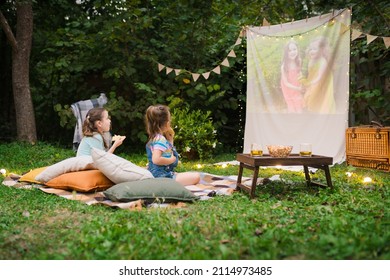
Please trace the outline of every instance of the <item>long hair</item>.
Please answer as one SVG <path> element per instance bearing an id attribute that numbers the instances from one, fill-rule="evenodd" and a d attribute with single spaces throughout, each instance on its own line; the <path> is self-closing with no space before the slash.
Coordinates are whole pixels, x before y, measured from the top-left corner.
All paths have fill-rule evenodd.
<path id="1" fill-rule="evenodd" d="M 290 45 L 295 45 L 297 49 L 297 57 L 295 58 L 295 62 L 298 67 L 301 68 L 302 64 L 302 60 L 299 51 L 299 47 L 296 41 L 289 41 L 285 46 L 284 50 L 283 61 L 283 65 L 284 73 L 288 73 L 290 69 L 289 68 L 289 63 L 285 63 L 289 60 L 289 49 Z"/>
<path id="2" fill-rule="evenodd" d="M 325 36 L 318 36 L 311 41 L 309 47 L 307 51 L 307 53 L 310 52 L 310 45 L 316 42 L 318 42 L 319 50 L 320 53 L 328 62 L 330 58 L 330 48 L 328 40 Z"/>
<path id="3" fill-rule="evenodd" d="M 146 131 L 148 135 L 148 139 L 150 140 L 158 134 L 162 134 L 164 126 L 170 121 L 170 111 L 168 106 L 164 105 L 156 104 L 158 105 L 152 105 L 147 108 L 145 116 L 145 121 Z"/>
<path id="4" fill-rule="evenodd" d="M 100 133 L 97 128 L 96 125 L 96 121 L 98 121 L 102 120 L 103 116 L 103 112 L 107 110 L 106 109 L 98 107 L 99 108 L 94 108 L 89 110 L 87 114 L 83 124 L 82 131 L 84 136 L 91 137 L 96 133 Z M 103 140 L 104 144 L 105 148 L 109 147 L 108 146 L 107 143 Z M 104 139 L 103 135 L 102 134 L 103 139 Z"/>

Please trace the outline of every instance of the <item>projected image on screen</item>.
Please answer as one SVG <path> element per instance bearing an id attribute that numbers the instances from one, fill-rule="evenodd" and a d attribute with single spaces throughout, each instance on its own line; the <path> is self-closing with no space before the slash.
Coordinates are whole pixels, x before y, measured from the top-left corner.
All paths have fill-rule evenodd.
<path id="1" fill-rule="evenodd" d="M 348 92 L 348 84 L 349 56 L 345 56 L 345 46 L 349 45 L 348 36 L 342 36 L 342 23 L 331 19 L 328 23 L 313 23 L 303 21 L 292 28 L 287 25 L 283 27 L 274 26 L 259 28 L 248 28 L 247 35 L 248 94 L 254 94 L 255 104 L 249 104 L 256 112 L 299 114 L 303 113 L 332 114 L 345 111 L 345 96 Z"/>

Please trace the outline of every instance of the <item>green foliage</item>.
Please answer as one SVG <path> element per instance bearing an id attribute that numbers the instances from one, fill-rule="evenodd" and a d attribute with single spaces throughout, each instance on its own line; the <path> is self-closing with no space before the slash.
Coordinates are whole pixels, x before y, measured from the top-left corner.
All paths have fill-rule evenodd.
<path id="1" fill-rule="evenodd" d="M 261 177 L 280 176 L 281 181 L 273 181 L 256 189 L 257 199 L 249 199 L 248 194 L 237 192 L 230 196 L 217 196 L 209 200 L 196 202 L 180 209 L 154 208 L 145 208 L 140 211 L 128 211 L 90 205 L 47 194 L 37 189 L 18 189 L 0 184 L 0 259 L 46 260 L 50 259 L 69 260 L 75 259 L 98 260 L 164 260 L 168 259 L 217 260 L 286 260 L 290 259 L 319 260 L 388 260 L 390 256 L 388 220 L 390 177 L 388 173 L 373 170 L 349 167 L 343 164 L 330 167 L 335 190 L 311 188 L 306 186 L 303 172 L 293 172 L 269 168 L 260 170 Z M 0 169 L 19 174 L 34 168 L 49 165 L 74 155 L 72 151 L 45 144 L 33 145 L 18 143 L 0 144 Z M 214 162 L 234 160 L 234 154 L 215 155 L 212 160 L 202 161 L 202 167 L 199 171 L 223 175 L 237 175 L 238 166 L 219 167 Z M 144 167 L 147 156 L 120 154 L 136 164 Z M 194 170 L 196 162 L 185 162 L 180 165 L 181 171 Z M 316 171 L 315 180 L 324 180 L 323 171 Z M 372 183 L 362 183 L 362 179 L 367 176 L 372 178 Z M 351 177 L 346 176 L 346 171 L 353 172 Z"/>
<path id="2" fill-rule="evenodd" d="M 359 91 L 351 96 L 351 107 L 357 116 L 356 120 L 357 124 L 369 124 L 370 122 L 367 113 L 371 111 L 375 114 L 374 119 L 385 125 L 390 123 L 390 96 L 385 96 L 378 88 L 373 90 Z"/>
<path id="3" fill-rule="evenodd" d="M 67 143 L 71 143 L 74 121 L 66 107 L 75 102 L 96 97 L 101 92 L 107 93 L 115 133 L 126 135 L 127 141 L 134 147 L 143 148 L 146 137 L 142 117 L 146 108 L 151 104 L 162 103 L 180 107 L 188 106 L 193 110 L 210 111 L 217 134 L 218 142 L 223 143 L 223 150 L 237 151 L 242 143 L 245 108 L 246 54 L 245 39 L 241 45 L 234 45 L 243 25 L 261 25 L 264 17 L 272 24 L 284 23 L 329 12 L 333 9 L 352 7 L 354 24 L 359 23 L 363 32 L 383 36 L 389 36 L 383 25 L 388 20 L 389 8 L 387 1 L 324 1 L 239 1 L 227 0 L 201 1 L 169 1 L 165 0 L 149 1 L 110 1 L 90 0 L 77 5 L 74 1 L 60 0 L 46 1 L 38 0 L 34 2 L 34 33 L 30 75 L 31 79 L 31 88 L 40 140 Z M 359 92 L 379 90 L 382 98 L 388 99 L 389 90 L 385 87 L 389 72 L 388 50 L 379 38 L 367 46 L 365 39 L 357 39 L 351 45 L 351 99 Z M 190 73 L 206 73 L 217 67 L 233 48 L 236 58 L 229 57 L 230 68 L 222 66 L 220 76 L 212 72 L 207 80 L 201 75 L 195 82 Z M 9 94 L 0 96 L 1 112 L 5 124 L 11 123 L 15 117 L 9 108 L 11 103 Z M 3 36 L 0 40 L 3 72 L 10 72 L 10 52 Z M 7 1 L 1 6 L 11 26 L 15 26 L 13 1 Z M 376 103 L 370 101 L 370 107 L 380 116 L 388 116 L 389 112 Z M 157 62 L 174 69 L 182 69 L 179 76 L 173 71 L 167 75 L 165 69 L 158 73 Z M 10 75 L 0 78 L 6 92 L 11 93 Z M 367 109 L 355 110 L 357 120 L 368 115 Z M 6 130 L 6 136 L 11 137 L 13 124 L 1 126 Z M 276 62 L 269 73 L 274 73 L 279 66 Z"/>
<path id="4" fill-rule="evenodd" d="M 213 125 L 210 111 L 204 112 L 200 110 L 191 110 L 187 107 L 183 109 L 174 109 L 172 113 L 172 121 L 175 132 L 175 138 L 174 143 L 179 153 L 185 158 L 191 158 L 191 156 L 195 156 L 197 158 L 204 159 L 211 158 L 214 153 L 214 150 L 217 144 L 216 137 L 216 131 Z"/>

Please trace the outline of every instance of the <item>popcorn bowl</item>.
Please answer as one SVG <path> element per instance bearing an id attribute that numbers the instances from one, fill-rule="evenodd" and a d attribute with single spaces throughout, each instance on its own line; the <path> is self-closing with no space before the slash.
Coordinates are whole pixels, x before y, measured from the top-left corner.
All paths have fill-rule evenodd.
<path id="1" fill-rule="evenodd" d="M 273 157 L 288 157 L 290 154 L 292 150 L 293 146 L 277 145 L 267 145 L 268 150 L 270 155 Z"/>

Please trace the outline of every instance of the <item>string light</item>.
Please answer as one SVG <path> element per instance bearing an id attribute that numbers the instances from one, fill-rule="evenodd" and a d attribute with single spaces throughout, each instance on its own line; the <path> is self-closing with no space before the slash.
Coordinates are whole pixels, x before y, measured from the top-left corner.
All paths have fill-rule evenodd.
<path id="1" fill-rule="evenodd" d="M 363 182 L 364 183 L 371 183 L 372 181 L 373 180 L 369 177 L 364 177 Z"/>

